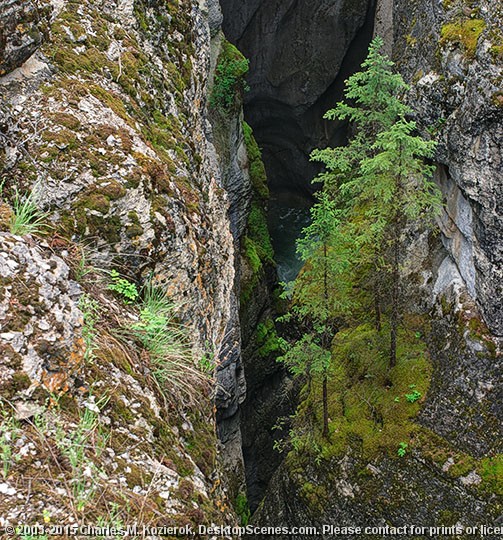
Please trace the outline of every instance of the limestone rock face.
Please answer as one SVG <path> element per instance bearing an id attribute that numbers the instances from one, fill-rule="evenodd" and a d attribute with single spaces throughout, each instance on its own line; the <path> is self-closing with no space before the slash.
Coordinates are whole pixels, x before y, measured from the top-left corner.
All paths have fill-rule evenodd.
<path id="1" fill-rule="evenodd" d="M 84 343 L 81 333 L 83 319 L 77 303 L 82 292 L 77 283 L 69 279 L 69 268 L 63 260 L 50 252 L 48 245 L 41 249 L 26 239 L 0 232 L 0 281 L 2 288 L 0 304 L 0 347 L 2 359 L 0 366 L 0 387 L 2 395 L 12 395 L 18 390 L 27 390 L 31 393 L 40 386 L 53 393 L 65 392 L 75 388 L 75 380 L 79 377 L 84 358 Z M 15 381 L 24 380 L 24 388 L 19 388 Z"/>
<path id="2" fill-rule="evenodd" d="M 163 286 L 176 306 L 177 317 L 188 330 L 196 362 L 204 356 L 214 363 L 218 389 L 217 404 L 221 418 L 233 418 L 244 395 L 235 268 L 235 241 L 228 214 L 229 200 L 224 179 L 247 180 L 237 169 L 246 166 L 246 156 L 239 144 L 230 148 L 231 173 L 217 159 L 207 112 L 208 83 L 212 66 L 210 37 L 216 33 L 221 19 L 218 3 L 202 1 L 161 2 L 157 0 L 71 1 L 55 1 L 50 22 L 43 30 L 36 31 L 41 17 L 27 8 L 33 4 L 10 1 L 0 3 L 0 51 L 0 135 L 1 229 L 8 223 L 15 194 L 37 193 L 36 204 L 47 213 L 51 234 L 85 250 L 86 264 L 106 276 L 113 266 L 138 286 L 150 279 Z M 72 390 L 83 352 L 80 347 L 81 320 L 77 302 L 81 291 L 69 277 L 65 263 L 37 248 L 38 238 L 21 239 L 7 234 L 1 236 L 2 276 L 0 330 L 1 346 L 9 361 L 0 358 L 1 385 L 9 382 L 17 369 L 54 391 Z M 210 494 L 217 445 L 212 401 L 201 389 L 206 417 L 196 432 L 209 431 L 203 452 L 193 459 L 180 450 L 195 433 L 194 422 L 179 412 L 166 414 L 171 425 L 162 424 L 157 404 L 155 414 L 140 404 L 145 417 L 135 418 L 146 430 L 154 466 L 143 468 L 155 470 L 164 458 L 153 451 L 169 446 L 179 467 L 165 459 L 163 467 L 180 468 L 180 480 L 189 460 L 202 490 Z M 131 382 L 122 387 L 124 398 L 116 402 L 121 429 L 132 413 L 122 409 L 149 399 L 142 383 L 154 370 L 145 351 L 133 370 L 114 364 L 133 352 L 122 350 L 108 334 L 100 344 L 102 367 L 111 364 L 110 371 L 99 372 L 105 386 L 111 372 Z M 241 459 L 239 427 L 234 420 L 226 436 L 237 470 Z M 32 313 L 18 286 L 20 280 L 31 286 L 29 301 L 41 303 L 41 313 Z M 185 496 L 173 497 L 173 483 L 158 496 L 178 502 Z M 21 322 L 14 311 L 17 301 L 26 311 Z M 25 39 L 23 21 L 30 16 L 34 29 L 28 25 Z M 195 520 L 201 519 L 201 511 L 189 509 Z M 42 292 L 48 292 L 50 303 L 45 302 Z"/>
<path id="3" fill-rule="evenodd" d="M 5 187 L 7 192 L 17 186 L 21 193 L 38 184 L 40 193 L 39 204 L 50 213 L 54 226 L 73 239 L 92 244 L 93 263 L 106 268 L 114 258 L 122 260 L 130 278 L 142 278 L 153 272 L 180 304 L 181 319 L 192 326 L 199 351 L 209 348 L 218 352 L 226 335 L 234 284 L 234 245 L 227 219 L 228 202 L 205 114 L 210 58 L 210 35 L 208 25 L 208 6 L 181 2 L 179 6 L 150 1 L 137 6 L 131 2 L 59 3 L 46 43 L 23 65 L 1 79 Z M 235 396 L 239 383 L 230 388 L 226 376 L 226 390 Z"/>
<path id="4" fill-rule="evenodd" d="M 223 28 L 229 41 L 236 43 L 245 56 L 250 58 L 249 91 L 246 96 L 246 114 L 261 147 L 271 186 L 283 185 L 309 191 L 309 184 L 317 169 L 309 163 L 308 154 L 314 147 L 329 142 L 341 142 L 344 138 L 344 128 L 337 124 L 324 122 L 321 117 L 340 97 L 344 79 L 364 57 L 371 30 L 374 2 L 370 0 L 317 0 L 309 2 L 274 0 L 221 0 L 224 17 Z"/>
<path id="5" fill-rule="evenodd" d="M 1 0 L 0 5 L 0 76 L 20 66 L 29 58 L 42 42 L 48 27 L 48 21 L 51 11 L 51 7 L 48 1 L 36 2 L 25 2 L 21 0 Z"/>
<path id="6" fill-rule="evenodd" d="M 356 452 L 338 459 L 333 459 L 319 470 L 309 467 L 294 475 L 289 474 L 283 465 L 275 474 L 270 484 L 270 489 L 255 517 L 258 523 L 279 526 L 286 524 L 299 524 L 315 526 L 321 530 L 324 525 L 362 527 L 399 527 L 422 524 L 434 527 L 470 526 L 474 523 L 483 523 L 497 519 L 498 515 L 497 507 L 477 497 L 477 480 L 470 484 L 470 476 L 457 479 L 454 490 L 439 468 L 435 469 L 420 459 L 410 458 L 413 464 L 387 458 L 374 463 L 365 462 Z M 410 537 L 410 533 L 400 534 L 395 533 L 393 537 L 403 539 Z M 304 494 L 296 499 L 290 495 L 299 489 Z M 307 539 L 311 536 L 301 534 L 296 537 L 300 540 Z M 278 539 L 287 539 L 289 535 L 278 535 Z M 369 537 L 378 538 L 377 532 Z M 326 539 L 332 536 L 327 532 Z M 324 486 L 321 490 L 315 487 Z M 492 535 L 491 540 L 497 537 Z"/>
<path id="7" fill-rule="evenodd" d="M 441 223 L 444 245 L 455 261 L 465 282 L 469 293 L 480 305 L 488 326 L 495 335 L 501 336 L 503 332 L 502 300 L 503 294 L 502 212 L 503 182 L 503 115 L 501 79 L 503 72 L 503 59 L 501 55 L 501 30 L 503 15 L 499 3 L 481 0 L 462 10 L 457 2 L 432 4 L 428 2 L 395 2 L 395 36 L 393 51 L 400 70 L 412 85 L 409 99 L 422 130 L 430 130 L 439 140 L 437 159 L 442 165 L 438 178 L 447 200 L 447 212 Z M 470 41 L 470 33 L 476 36 Z"/>
<path id="8" fill-rule="evenodd" d="M 436 176 L 447 206 L 439 221 L 442 244 L 446 253 L 441 264 L 434 267 L 433 297 L 443 297 L 434 317 L 432 355 L 435 371 L 432 387 L 421 420 L 453 443 L 478 456 L 501 452 L 501 361 L 503 266 L 502 245 L 503 149 L 503 108 L 500 100 L 503 65 L 500 30 L 503 20 L 502 6 L 481 0 L 467 7 L 455 2 L 435 5 L 428 2 L 395 2 L 393 54 L 403 75 L 411 84 L 409 100 L 421 129 L 440 140 L 436 158 L 439 164 Z"/>

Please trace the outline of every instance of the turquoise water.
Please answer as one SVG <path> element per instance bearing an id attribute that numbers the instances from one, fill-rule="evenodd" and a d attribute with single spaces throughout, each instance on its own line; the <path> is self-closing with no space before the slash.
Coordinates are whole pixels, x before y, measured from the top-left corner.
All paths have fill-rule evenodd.
<path id="1" fill-rule="evenodd" d="M 296 278 L 302 266 L 302 262 L 296 254 L 296 241 L 301 235 L 302 230 L 310 224 L 310 209 L 312 202 L 308 197 L 289 192 L 272 193 L 269 203 L 268 224 L 278 267 L 278 275 L 280 282 L 288 282 Z"/>

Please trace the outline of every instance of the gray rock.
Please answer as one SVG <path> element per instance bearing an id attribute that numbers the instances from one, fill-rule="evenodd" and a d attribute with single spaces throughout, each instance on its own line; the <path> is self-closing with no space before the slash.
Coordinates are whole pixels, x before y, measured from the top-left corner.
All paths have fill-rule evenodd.
<path id="1" fill-rule="evenodd" d="M 373 8 L 372 0 L 316 0 L 308 2 L 289 0 L 221 0 L 224 17 L 223 29 L 226 35 L 250 60 L 249 91 L 246 95 L 245 111 L 259 145 L 263 148 L 263 156 L 271 186 L 292 186 L 305 191 L 311 190 L 310 181 L 319 170 L 309 161 L 309 154 L 313 147 L 343 141 L 346 129 L 338 123 L 322 121 L 322 116 L 340 97 L 344 79 L 364 57 L 367 44 L 371 35 Z"/>
<path id="2" fill-rule="evenodd" d="M 26 2 L 18 0 L 0 0 L 0 75 L 7 73 L 22 65 L 36 50 L 41 44 L 44 38 L 43 27 L 47 25 L 51 10 L 49 3 L 41 3 L 37 5 L 32 2 Z"/>
<path id="3" fill-rule="evenodd" d="M 7 261 L 7 267 L 16 269 L 0 276 L 0 327 L 3 331 L 0 335 L 0 346 L 4 352 L 0 359 L 0 388 L 7 388 L 12 376 L 16 374 L 12 362 L 18 358 L 21 370 L 31 383 L 24 388 L 28 393 L 40 385 L 53 392 L 70 390 L 82 367 L 84 348 L 81 332 L 82 324 L 82 314 L 78 306 L 77 290 L 81 295 L 80 287 L 69 279 L 69 268 L 63 260 L 51 253 L 47 246 L 38 248 L 30 240 L 0 232 L 0 258 Z M 36 414 L 20 404 L 21 409 L 17 413 L 22 419 Z M 15 265 L 9 265 L 8 261 L 14 261 Z"/>
<path id="4" fill-rule="evenodd" d="M 501 227 L 503 202 L 503 109 L 496 98 L 503 72 L 502 62 L 490 52 L 493 44 L 492 30 L 502 27 L 502 12 L 494 2 L 480 0 L 470 8 L 475 11 L 473 17 L 483 17 L 486 27 L 480 37 L 473 59 L 458 43 L 439 43 L 441 30 L 444 24 L 461 20 L 454 10 L 446 10 L 439 4 L 423 1 L 414 4 L 404 0 L 395 2 L 395 30 L 394 55 L 405 78 L 413 82 L 409 100 L 418 122 L 425 133 L 428 128 L 434 131 L 440 142 L 436 159 L 444 166 L 440 171 L 439 181 L 447 200 L 447 213 L 441 227 L 444 234 L 444 244 L 453 257 L 472 297 L 477 299 L 487 323 L 494 334 L 503 336 L 503 233 Z"/>
<path id="5" fill-rule="evenodd" d="M 210 35 L 213 37 L 220 31 L 223 20 L 223 15 L 220 6 L 219 0 L 207 0 L 208 6 L 208 22 L 210 31 Z"/>

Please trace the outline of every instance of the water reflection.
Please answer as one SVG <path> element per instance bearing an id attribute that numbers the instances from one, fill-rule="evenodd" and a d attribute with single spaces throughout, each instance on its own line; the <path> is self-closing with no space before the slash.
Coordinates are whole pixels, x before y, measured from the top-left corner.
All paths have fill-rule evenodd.
<path id="1" fill-rule="evenodd" d="M 272 193 L 269 203 L 268 224 L 278 267 L 278 276 L 280 281 L 288 282 L 296 278 L 302 266 L 301 262 L 296 253 L 296 240 L 300 237 L 302 229 L 310 224 L 310 208 L 312 204 L 312 200 L 300 194 L 285 191 Z"/>

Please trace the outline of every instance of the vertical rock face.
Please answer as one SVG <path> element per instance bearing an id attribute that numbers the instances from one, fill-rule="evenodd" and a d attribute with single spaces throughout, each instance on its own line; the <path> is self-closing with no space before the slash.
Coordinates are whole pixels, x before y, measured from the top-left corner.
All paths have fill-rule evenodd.
<path id="1" fill-rule="evenodd" d="M 395 36 L 393 53 L 400 70 L 412 85 L 410 101 L 422 129 L 430 129 L 439 139 L 437 159 L 443 166 L 439 178 L 447 200 L 447 213 L 442 222 L 445 247 L 455 261 L 471 296 L 478 301 L 490 330 L 499 337 L 503 334 L 502 302 L 503 272 L 502 232 L 503 164 L 503 115 L 501 78 L 503 73 L 502 41 L 501 28 L 503 21 L 501 6 L 497 3 L 480 0 L 467 7 L 461 2 L 447 2 L 435 4 L 427 2 L 412 3 L 395 1 Z"/>
<path id="2" fill-rule="evenodd" d="M 2 197 L 12 203 L 16 195 L 35 191 L 37 205 L 45 211 L 55 240 L 39 251 L 36 239 L 1 236 L 0 264 L 2 268 L 0 384 L 3 392 L 20 375 L 29 400 L 34 386 L 63 393 L 77 388 L 71 362 L 74 355 L 77 374 L 90 369 L 83 360 L 83 321 L 78 302 L 82 292 L 70 278 L 64 260 L 46 255 L 51 249 L 64 250 L 66 260 L 82 249 L 86 254 L 84 264 L 106 274 L 112 266 L 138 285 L 150 279 L 163 286 L 177 306 L 177 316 L 190 330 L 190 341 L 197 359 L 204 355 L 216 363 L 218 416 L 228 422 L 223 441 L 228 444 L 239 483 L 241 447 L 236 411 L 245 394 L 240 359 L 240 335 L 235 265 L 235 242 L 244 227 L 239 216 L 230 225 L 228 191 L 247 195 L 246 156 L 240 141 L 229 145 L 229 165 L 219 162 L 207 113 L 208 82 L 212 65 L 210 36 L 218 33 L 221 16 L 217 2 L 130 0 L 76 2 L 68 0 L 54 2 L 50 22 L 28 2 L 0 1 L 0 181 L 4 182 Z M 160 498 L 168 499 L 188 469 L 196 471 L 191 479 L 207 499 L 213 484 L 215 446 L 212 403 L 201 389 L 201 407 L 206 407 L 204 424 L 196 428 L 195 418 L 165 414 L 149 376 L 148 353 L 125 370 L 121 359 L 135 351 L 124 351 L 109 337 L 100 338 L 93 377 L 106 377 L 101 369 L 108 364 L 117 384 L 109 408 L 123 430 L 131 420 L 146 430 L 139 436 L 149 447 L 135 466 L 146 472 L 164 466 Z M 134 307 L 129 315 L 106 296 L 106 287 L 96 297 L 100 310 L 137 320 Z M 17 286 L 23 280 L 34 286 L 29 297 Z M 186 514 L 202 520 L 200 510 L 188 508 Z M 7 230 L 9 220 L 0 215 L 0 229 Z M 169 446 L 173 455 L 166 461 L 160 454 Z M 39 301 L 43 315 L 28 310 Z M 184 450 L 197 428 L 199 439 Z M 175 505 L 187 496 L 185 492 L 174 497 Z M 52 295 L 46 303 L 38 288 Z M 27 314 L 13 311 L 18 303 Z M 123 408 L 135 403 L 134 414 Z M 67 366 L 57 362 L 59 357 L 66 357 Z M 201 449 L 196 459 L 193 448 Z M 108 384 L 98 378 L 98 386 Z"/>
<path id="3" fill-rule="evenodd" d="M 24 380 L 24 385 L 17 386 L 17 390 L 29 388 L 30 384 L 43 386 L 53 393 L 64 392 L 75 386 L 75 380 L 82 369 L 84 358 L 84 342 L 81 335 L 82 315 L 77 306 L 77 301 L 82 292 L 78 284 L 69 278 L 69 268 L 61 258 L 47 254 L 19 238 L 12 235 L 0 234 L 0 285 L 2 289 L 0 304 L 0 352 L 2 359 L 0 363 L 0 394 L 5 397 L 15 393 L 17 381 Z"/>
<path id="4" fill-rule="evenodd" d="M 37 183 L 41 203 L 64 233 L 79 239 L 92 238 L 96 261 L 106 266 L 114 257 L 124 257 L 130 277 L 141 277 L 153 271 L 182 304 L 182 318 L 194 326 L 195 342 L 201 350 L 208 344 L 217 350 L 223 342 L 229 317 L 234 278 L 234 247 L 227 220 L 227 199 L 212 145 L 208 140 L 208 129 L 205 110 L 210 53 L 207 10 L 185 1 L 177 8 L 153 2 L 60 3 L 50 30 L 50 38 L 26 64 L 0 79 L 2 94 L 6 188 L 26 190 Z M 18 25 L 23 24 L 24 10 L 13 13 Z M 19 63 L 11 62 L 10 70 Z"/>
<path id="5" fill-rule="evenodd" d="M 463 2 L 417 3 L 395 1 L 393 55 L 401 72 L 411 85 L 409 100 L 421 129 L 435 136 L 439 142 L 436 159 L 440 163 L 436 177 L 444 195 L 446 209 L 440 220 L 441 240 L 446 253 L 437 273 L 433 294 L 443 297 L 443 309 L 438 310 L 433 327 L 434 384 L 422 415 L 423 421 L 448 440 L 478 456 L 501 452 L 501 356 L 498 349 L 503 328 L 502 309 L 503 271 L 501 213 L 503 194 L 503 108 L 499 97 L 502 91 L 503 57 L 501 52 L 503 12 L 498 4 L 481 0 L 466 6 Z"/>
<path id="6" fill-rule="evenodd" d="M 313 147 L 331 142 L 341 142 L 345 136 L 345 128 L 334 123 L 324 123 L 322 115 L 340 98 L 344 79 L 363 59 L 371 32 L 374 2 L 370 0 L 318 0 L 308 3 L 295 0 L 221 0 L 224 17 L 223 27 L 227 37 L 250 59 L 249 91 L 246 97 L 246 116 L 263 151 L 263 155 L 271 185 L 304 190 L 309 190 L 310 181 L 317 171 L 309 161 L 308 156 Z"/>

